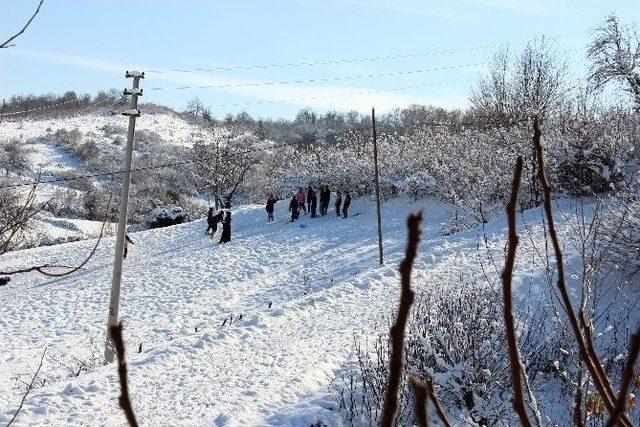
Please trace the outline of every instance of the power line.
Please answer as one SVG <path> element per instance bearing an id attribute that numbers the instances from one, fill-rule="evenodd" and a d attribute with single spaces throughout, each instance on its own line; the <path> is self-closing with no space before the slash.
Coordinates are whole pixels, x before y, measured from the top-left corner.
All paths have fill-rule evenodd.
<path id="1" fill-rule="evenodd" d="M 277 81 L 249 82 L 245 83 L 235 83 L 216 85 L 189 85 L 173 87 L 153 87 L 146 89 L 150 91 L 177 90 L 204 89 L 217 89 L 247 87 L 269 86 L 293 84 L 314 83 L 323 83 L 339 81 L 357 80 L 364 79 L 382 77 L 389 77 L 427 73 L 431 72 L 470 68 L 487 65 L 491 64 L 490 60 L 485 62 L 481 62 L 453 65 L 449 65 L 429 68 L 366 74 L 342 76 L 330 77 L 324 77 L 305 79 L 300 79 Z M 581 48 L 576 47 L 562 50 L 564 54 Z"/>
<path id="2" fill-rule="evenodd" d="M 232 66 L 223 66 L 201 67 L 187 69 L 182 68 L 153 69 L 146 71 L 149 73 L 186 73 L 205 72 L 228 71 L 279 68 L 301 67 L 325 65 L 349 64 L 353 63 L 382 61 L 409 58 L 415 58 L 428 56 L 443 55 L 490 49 L 508 45 L 514 45 L 528 43 L 538 37 L 534 37 L 517 41 L 505 42 L 467 47 L 449 48 L 444 48 L 421 52 L 372 56 L 310 61 L 277 63 L 256 64 Z M 588 34 L 589 32 L 585 31 L 583 32 L 570 33 L 547 37 L 553 40 Z"/>
<path id="3" fill-rule="evenodd" d="M 338 98 L 346 96 L 361 95 L 379 93 L 383 93 L 386 91 L 397 91 L 445 85 L 475 81 L 470 79 L 463 79 L 461 80 L 455 80 L 422 84 L 406 86 L 399 86 L 362 91 L 348 92 L 336 94 L 301 97 L 297 98 L 280 99 L 272 100 L 250 101 L 242 103 L 213 104 L 209 107 L 233 107 L 266 104 L 272 104 L 287 103 L 310 100 L 334 98 Z"/>
<path id="4" fill-rule="evenodd" d="M 156 87 L 148 88 L 147 91 L 159 91 L 171 89 L 176 90 L 199 89 L 216 89 L 240 87 L 247 87 L 264 86 L 309 83 L 319 83 L 348 80 L 352 80 L 381 77 L 407 75 L 449 70 L 487 65 L 487 62 L 474 63 L 455 65 L 430 68 L 391 72 L 379 73 L 374 73 L 358 75 L 316 78 L 281 81 L 261 82 L 238 83 L 234 84 L 212 85 L 201 85 L 170 87 Z"/>

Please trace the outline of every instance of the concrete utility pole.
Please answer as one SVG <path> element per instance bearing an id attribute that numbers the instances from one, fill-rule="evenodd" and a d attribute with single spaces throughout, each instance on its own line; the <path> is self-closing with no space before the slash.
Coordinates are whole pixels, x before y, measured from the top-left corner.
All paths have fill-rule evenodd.
<path id="1" fill-rule="evenodd" d="M 125 240 L 128 211 L 128 203 L 132 164 L 132 154 L 133 150 L 136 118 L 140 116 L 140 112 L 137 107 L 138 103 L 138 96 L 142 96 L 142 89 L 139 89 L 140 79 L 144 78 L 144 72 L 126 71 L 125 78 L 133 78 L 133 89 L 124 89 L 124 95 L 131 95 L 131 104 L 129 109 L 121 114 L 129 117 L 129 123 L 121 192 L 121 202 L 119 210 L 119 218 L 111 288 L 107 327 L 107 337 L 105 343 L 105 365 L 114 361 L 114 352 L 109 340 L 109 331 L 111 327 L 116 325 L 118 321 L 118 311 Z"/>
<path id="2" fill-rule="evenodd" d="M 372 108 L 372 118 L 373 140 L 374 169 L 375 175 L 375 189 L 376 193 L 377 215 L 377 226 L 379 249 L 379 260 L 381 266 L 384 262 L 383 253 L 382 228 L 381 217 L 380 194 L 379 181 L 378 154 L 377 147 L 377 135 L 376 131 L 375 110 L 376 109 Z"/>

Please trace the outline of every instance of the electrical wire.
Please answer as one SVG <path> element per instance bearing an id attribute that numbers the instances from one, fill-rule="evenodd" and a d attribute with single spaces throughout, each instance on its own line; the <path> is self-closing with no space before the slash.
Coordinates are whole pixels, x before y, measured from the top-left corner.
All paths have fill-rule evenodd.
<path id="1" fill-rule="evenodd" d="M 223 66 L 201 67 L 187 69 L 183 68 L 150 69 L 146 72 L 159 74 L 166 73 L 186 73 L 228 71 L 279 68 L 302 67 L 325 65 L 350 64 L 364 62 L 371 62 L 411 58 L 417 58 L 429 56 L 453 54 L 474 51 L 492 49 L 503 46 L 515 45 L 529 43 L 538 37 L 534 37 L 517 41 L 505 42 L 490 44 L 467 47 L 447 48 L 436 49 L 422 52 L 383 55 L 310 61 L 277 63 L 255 64 L 232 66 Z M 546 38 L 554 40 L 588 34 L 588 31 L 563 34 Z"/>
<path id="2" fill-rule="evenodd" d="M 430 68 L 391 72 L 362 74 L 358 75 L 316 78 L 279 81 L 256 82 L 215 85 L 199 85 L 172 87 L 155 87 L 147 88 L 146 91 L 178 90 L 199 89 L 217 89 L 243 87 L 267 86 L 293 84 L 310 83 L 319 83 L 350 80 L 354 80 L 381 77 L 395 76 L 416 74 L 465 68 L 475 67 L 489 64 L 486 62 L 475 63 L 454 65 Z"/>
<path id="3" fill-rule="evenodd" d="M 213 104 L 209 107 L 234 107 L 267 104 L 292 103 L 302 101 L 323 99 L 338 98 L 349 96 L 382 93 L 386 91 L 398 91 L 445 85 L 462 83 L 474 81 L 469 79 L 464 79 L 460 80 L 455 80 L 438 82 L 406 86 L 402 86 L 374 89 L 372 90 L 358 91 L 327 95 L 310 96 L 304 97 L 272 100 L 250 101 L 242 103 Z"/>

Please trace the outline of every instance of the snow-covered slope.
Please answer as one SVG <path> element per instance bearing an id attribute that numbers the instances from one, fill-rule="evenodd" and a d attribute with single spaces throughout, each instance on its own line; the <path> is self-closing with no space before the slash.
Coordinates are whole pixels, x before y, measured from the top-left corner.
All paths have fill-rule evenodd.
<path id="1" fill-rule="evenodd" d="M 378 266 L 374 209 L 371 201 L 357 200 L 352 206 L 353 217 L 343 220 L 332 215 L 291 224 L 286 217 L 286 201 L 276 204 L 276 223 L 266 223 L 263 206 L 238 207 L 234 212 L 232 243 L 220 246 L 202 233 L 206 227 L 203 221 L 131 234 L 135 243 L 126 261 L 120 307 L 125 329 L 133 405 L 143 425 L 308 425 L 321 419 L 330 425 L 340 425 L 332 382 L 353 362 L 353 339 L 371 335 L 395 309 L 399 288 L 396 267 L 404 252 L 406 214 L 424 208 L 424 239 L 415 273 L 415 286 L 422 291 L 433 291 L 434 283 L 458 283 L 456 277 L 482 275 L 477 259 L 478 230 L 472 230 L 445 238 L 439 234 L 449 220 L 450 208 L 434 201 L 412 203 L 396 200 L 383 204 L 386 265 Z M 59 280 L 35 275 L 16 276 L 7 287 L 0 288 L 0 421 L 8 421 L 19 404 L 24 383 L 34 371 L 46 346 L 48 352 L 39 378 L 46 383 L 30 394 L 18 419 L 17 425 L 125 425 L 125 421 L 117 404 L 119 385 L 115 366 L 100 366 L 112 266 L 113 238 L 102 242 L 96 256 L 81 272 Z M 69 264 L 82 258 L 94 243 L 86 241 L 9 253 L 0 259 L 0 269 L 55 262 Z M 500 260 L 506 229 L 503 219 L 487 225 L 488 244 Z M 538 211 L 528 214 L 530 238 L 522 239 L 521 249 L 525 254 L 532 242 L 543 243 Z M 518 260 L 516 283 L 534 281 L 537 274 L 523 256 Z M 563 220 L 559 230 L 567 230 Z"/>
<path id="2" fill-rule="evenodd" d="M 58 219 L 55 214 L 37 215 L 34 226 L 29 232 L 25 243 L 27 247 L 69 240 L 76 240 L 96 236 L 95 227 L 99 230 L 100 222 L 94 223 L 63 217 L 83 218 L 82 205 L 83 188 L 78 188 L 78 184 L 101 186 L 108 177 L 67 181 L 63 180 L 73 176 L 109 172 L 121 169 L 120 159 L 126 137 L 127 118 L 113 113 L 109 108 L 103 107 L 89 111 L 81 111 L 77 114 L 23 119 L 4 120 L 0 129 L 0 152 L 12 145 L 25 157 L 25 165 L 20 165 L 19 170 L 13 165 L 6 172 L 11 184 L 22 182 L 26 184 L 33 182 L 37 177 L 44 181 L 57 181 L 39 185 L 37 189 L 37 201 L 42 202 L 53 199 L 58 202 L 68 197 L 76 200 L 75 212 L 64 214 Z M 179 156 L 197 140 L 203 138 L 202 128 L 189 122 L 167 109 L 151 109 L 137 120 L 136 126 L 137 134 L 136 156 L 148 160 L 152 155 L 161 152 Z M 92 145 L 102 161 L 95 165 L 96 155 L 87 154 L 79 155 L 78 151 L 88 142 Z M 78 140 L 73 149 L 63 144 L 59 139 L 70 134 L 76 135 Z M 31 187 L 25 186 L 14 191 L 27 192 Z M 70 210 L 75 209 L 69 206 L 60 206 Z M 75 190 L 68 189 L 75 184 Z"/>
<path id="3" fill-rule="evenodd" d="M 106 110 L 60 117 L 19 120 L 5 120 L 0 127 L 0 141 L 15 138 L 26 140 L 44 137 L 53 133 L 60 128 L 70 130 L 77 129 L 84 134 L 90 133 L 99 137 L 105 132 L 116 135 L 126 138 L 127 118 L 117 114 L 113 114 Z M 191 147 L 194 139 L 202 136 L 202 128 L 193 125 L 176 115 L 165 112 L 146 112 L 136 120 L 136 131 L 151 131 L 164 136 L 167 142 L 178 146 Z M 110 145 L 112 141 L 107 134 L 102 142 Z M 47 148 L 43 148 L 42 153 L 45 157 Z"/>

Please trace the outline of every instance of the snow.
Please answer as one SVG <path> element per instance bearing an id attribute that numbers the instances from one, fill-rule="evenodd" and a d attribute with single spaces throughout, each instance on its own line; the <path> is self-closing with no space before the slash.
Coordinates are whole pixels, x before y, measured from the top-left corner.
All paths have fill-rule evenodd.
<path id="1" fill-rule="evenodd" d="M 119 126 L 124 127 L 121 137 L 126 138 L 126 128 L 128 120 L 120 115 L 116 115 L 89 113 L 90 114 L 75 115 L 43 119 L 5 120 L 0 128 L 0 141 L 16 138 L 27 140 L 31 138 L 37 138 L 52 134 L 59 129 L 71 130 L 77 128 L 84 134 L 91 132 L 97 135 L 104 133 L 100 130 L 106 126 Z M 136 121 L 136 131 L 152 131 L 165 136 L 168 142 L 177 146 L 192 147 L 193 139 L 202 135 L 202 129 L 172 114 L 147 112 L 142 108 L 142 114 Z M 110 144 L 112 141 L 104 141 Z"/>
<path id="2" fill-rule="evenodd" d="M 406 236 L 405 224 L 408 213 L 423 209 L 425 218 L 420 258 L 416 262 L 414 286 L 421 292 L 433 291 L 433 283 L 458 283 L 457 276 L 482 276 L 476 245 L 482 240 L 477 229 L 444 237 L 440 234 L 449 224 L 451 207 L 432 200 L 421 201 L 393 200 L 383 203 L 385 264 L 379 267 L 374 203 L 361 199 L 353 201 L 351 212 L 361 214 L 344 220 L 331 215 L 315 219 L 303 216 L 298 224 L 290 224 L 284 208 L 276 206 L 276 222 L 267 223 L 263 205 L 233 208 L 233 242 L 221 246 L 204 234 L 205 220 L 131 234 L 135 244 L 131 247 L 124 268 L 120 307 L 128 353 L 130 388 L 136 412 L 143 425 L 307 426 L 321 419 L 329 425 L 342 425 L 336 406 L 334 383 L 354 360 L 353 340 L 373 335 L 394 311 L 399 291 L 397 265 L 403 255 Z M 117 403 L 119 385 L 115 365 L 100 366 L 110 284 L 114 241 L 110 237 L 101 243 L 95 257 L 79 272 L 69 277 L 52 279 L 34 274 L 18 276 L 0 290 L 0 343 L 0 422 L 10 420 L 23 394 L 14 377 L 25 381 L 35 370 L 45 347 L 49 348 L 41 376 L 47 383 L 31 392 L 15 425 L 122 425 L 126 423 Z M 8 253 L 0 259 L 0 269 L 52 262 L 71 264 L 82 259 L 95 242 L 85 241 Z M 484 226 L 490 249 L 498 261 L 505 243 L 506 225 L 503 217 Z M 539 209 L 526 214 L 530 236 L 522 239 L 520 251 L 531 251 L 531 244 L 543 245 Z M 542 273 L 524 256 L 517 259 L 515 286 L 528 286 Z M 81 366 L 80 361 L 89 367 L 76 377 L 71 368 Z M 566 222 L 559 218 L 558 227 L 561 233 L 567 232 Z M 533 285 L 531 293 L 543 293 Z"/>

